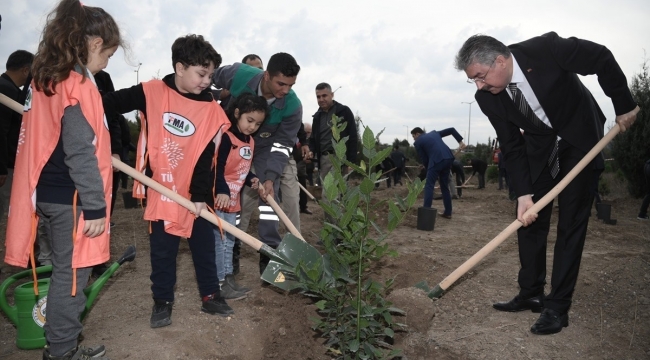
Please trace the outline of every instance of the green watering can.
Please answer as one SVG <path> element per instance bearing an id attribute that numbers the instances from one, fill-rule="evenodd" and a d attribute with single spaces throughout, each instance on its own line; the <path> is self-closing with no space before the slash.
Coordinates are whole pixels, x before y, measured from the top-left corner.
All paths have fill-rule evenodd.
<path id="1" fill-rule="evenodd" d="M 10 285 L 20 279 L 32 276 L 32 270 L 30 269 L 16 274 L 8 278 L 0 286 L 0 308 L 16 326 L 17 330 L 16 346 L 21 349 L 32 349 L 43 348 L 46 344 L 43 326 L 45 322 L 47 294 L 50 282 L 50 278 L 39 279 L 37 283 L 39 295 L 35 295 L 33 281 L 24 283 L 14 288 L 14 306 L 10 306 L 6 297 L 6 292 Z M 83 290 L 87 298 L 85 309 L 81 315 L 81 320 L 85 317 L 99 292 L 106 282 L 124 262 L 134 260 L 136 253 L 134 246 L 129 246 L 123 255 L 114 263 L 98 278 L 88 287 Z M 39 267 L 35 270 L 37 274 L 52 272 L 52 265 Z"/>

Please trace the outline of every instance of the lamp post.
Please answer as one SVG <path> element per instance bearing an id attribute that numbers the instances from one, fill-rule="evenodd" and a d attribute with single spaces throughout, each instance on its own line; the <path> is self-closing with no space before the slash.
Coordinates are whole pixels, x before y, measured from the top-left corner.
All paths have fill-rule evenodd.
<path id="1" fill-rule="evenodd" d="M 139 82 L 139 70 L 142 64 L 143 63 L 139 63 L 137 69 L 133 71 L 136 72 L 136 86 Z"/>
<path id="2" fill-rule="evenodd" d="M 467 141 L 467 145 L 469 148 L 470 142 L 470 138 L 471 120 L 471 105 L 476 101 L 471 101 L 473 102 L 461 102 L 461 103 L 470 105 L 469 106 L 469 111 L 468 124 Z"/>

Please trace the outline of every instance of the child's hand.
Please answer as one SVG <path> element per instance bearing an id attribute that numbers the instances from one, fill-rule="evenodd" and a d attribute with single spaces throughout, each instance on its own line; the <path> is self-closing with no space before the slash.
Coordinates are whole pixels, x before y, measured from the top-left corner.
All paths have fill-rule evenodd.
<path id="1" fill-rule="evenodd" d="M 195 216 L 195 218 L 198 218 L 200 215 L 201 211 L 207 209 L 207 207 L 205 203 L 203 202 L 196 202 L 194 203 L 196 210 L 193 212 L 192 212 Z"/>
<path id="2" fill-rule="evenodd" d="M 89 220 L 85 220 L 83 231 L 84 235 L 90 238 L 96 237 L 100 235 L 104 232 L 106 219 L 107 218 L 103 217 L 99 219 Z"/>
<path id="3" fill-rule="evenodd" d="M 252 179 L 251 180 L 251 188 L 255 190 L 257 190 L 259 187 L 259 178 L 254 178 Z"/>
<path id="4" fill-rule="evenodd" d="M 230 201 L 230 196 L 226 194 L 217 194 L 215 201 L 215 208 L 220 210 L 227 209 Z"/>

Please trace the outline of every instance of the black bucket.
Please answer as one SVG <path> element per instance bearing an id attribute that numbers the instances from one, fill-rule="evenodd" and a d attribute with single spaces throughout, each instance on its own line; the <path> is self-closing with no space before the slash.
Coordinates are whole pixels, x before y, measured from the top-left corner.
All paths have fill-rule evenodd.
<path id="1" fill-rule="evenodd" d="M 418 207 L 417 226 L 417 230 L 432 231 L 434 228 L 437 213 L 437 209 L 432 208 Z"/>
<path id="2" fill-rule="evenodd" d="M 611 203 L 601 202 L 596 205 L 597 209 L 597 213 L 598 219 L 603 219 L 601 220 L 609 221 L 611 218 Z"/>

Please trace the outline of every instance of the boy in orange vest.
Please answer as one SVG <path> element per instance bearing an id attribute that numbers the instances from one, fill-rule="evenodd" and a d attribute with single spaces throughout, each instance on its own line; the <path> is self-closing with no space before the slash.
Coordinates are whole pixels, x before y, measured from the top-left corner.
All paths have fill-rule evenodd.
<path id="1" fill-rule="evenodd" d="M 220 65 L 221 57 L 201 35 L 188 35 L 177 39 L 172 46 L 172 63 L 176 73 L 165 76 L 162 80 L 153 80 L 103 96 L 104 105 L 108 118 L 137 109 L 142 112 L 142 128 L 137 148 L 137 169 L 144 172 L 155 180 L 194 202 L 196 209 L 191 212 L 150 188 L 146 190 L 147 204 L 143 219 L 150 221 L 150 250 L 152 270 L 151 276 L 154 304 L 149 326 L 156 328 L 170 325 L 176 278 L 176 260 L 181 236 L 187 238 L 192 256 L 202 304 L 201 311 L 226 317 L 234 312 L 220 295 L 215 258 L 215 240 L 211 224 L 198 216 L 203 209 L 214 202 L 211 187 L 211 172 L 216 146 L 222 136 L 222 127 L 228 123 L 226 115 L 214 99 L 210 90 L 210 80 L 216 66 Z M 134 197 L 144 197 L 144 189 L 138 184 L 134 184 Z"/>

